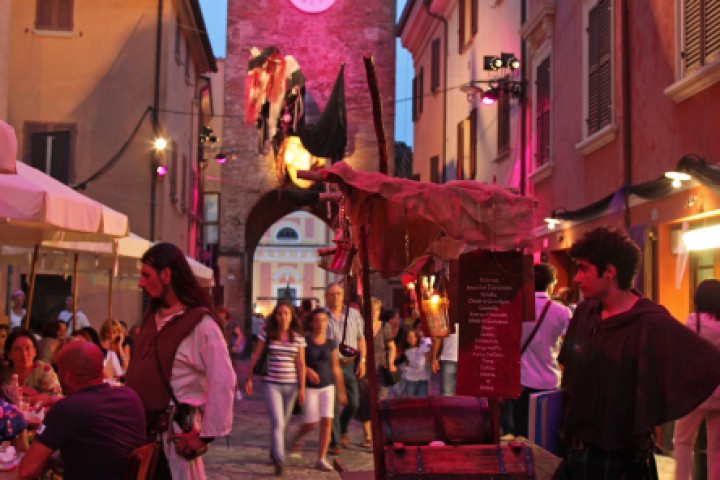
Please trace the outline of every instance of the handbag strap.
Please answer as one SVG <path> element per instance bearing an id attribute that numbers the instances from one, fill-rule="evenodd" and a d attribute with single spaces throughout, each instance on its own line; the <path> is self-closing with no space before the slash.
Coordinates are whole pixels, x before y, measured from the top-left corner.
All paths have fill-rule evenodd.
<path id="1" fill-rule="evenodd" d="M 548 300 L 544 308 L 540 317 L 536 322 L 535 326 L 530 335 L 522 346 L 521 351 L 521 356 L 525 352 L 538 330 L 546 316 L 546 315 L 551 304 L 551 300 Z"/>

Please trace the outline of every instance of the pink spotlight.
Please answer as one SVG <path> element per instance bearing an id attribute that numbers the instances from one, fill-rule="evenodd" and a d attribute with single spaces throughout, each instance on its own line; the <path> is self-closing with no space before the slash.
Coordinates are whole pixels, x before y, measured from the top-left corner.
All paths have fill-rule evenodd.
<path id="1" fill-rule="evenodd" d="M 167 172 L 167 170 L 166 166 L 162 165 L 158 165 L 157 169 L 156 170 L 158 176 L 161 177 L 165 176 Z"/>

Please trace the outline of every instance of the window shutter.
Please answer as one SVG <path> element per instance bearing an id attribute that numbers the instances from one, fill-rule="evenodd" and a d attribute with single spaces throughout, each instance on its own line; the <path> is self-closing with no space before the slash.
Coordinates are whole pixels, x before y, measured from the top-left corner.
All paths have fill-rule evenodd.
<path id="1" fill-rule="evenodd" d="M 587 131 L 589 135 L 594 133 L 610 123 L 611 105 L 611 68 L 610 53 L 611 25 L 610 4 L 609 0 L 602 0 L 589 12 L 588 33 L 588 105 Z"/>
<path id="2" fill-rule="evenodd" d="M 464 120 L 457 124 L 457 148 L 456 171 L 457 169 L 456 178 L 460 180 L 464 179 L 464 174 L 463 169 L 465 152 L 464 151 L 464 134 L 463 130 L 464 124 Z"/>
<path id="3" fill-rule="evenodd" d="M 717 0 L 705 0 L 704 18 L 705 42 L 705 63 L 708 63 L 713 60 L 716 56 L 720 55 L 720 2 Z"/>
<path id="4" fill-rule="evenodd" d="M 685 71 L 689 71 L 699 67 L 701 55 L 701 15 L 700 0 L 685 0 L 684 5 L 684 47 L 683 54 Z"/>
<path id="5" fill-rule="evenodd" d="M 440 50 L 440 38 L 436 38 L 432 41 L 431 48 L 431 92 L 433 93 L 437 92 L 440 86 L 440 57 L 441 53 Z"/>
<path id="6" fill-rule="evenodd" d="M 440 174 L 439 176 L 440 160 L 438 155 L 430 157 L 430 182 L 435 183 L 440 183 Z"/>
<path id="7" fill-rule="evenodd" d="M 459 18 L 458 41 L 458 50 L 461 54 L 465 45 L 466 33 L 465 29 L 466 19 L 466 0 L 459 0 Z"/>
<path id="8" fill-rule="evenodd" d="M 468 121 L 469 127 L 469 165 L 465 172 L 466 179 L 474 180 L 476 178 L 477 162 L 477 136 L 478 120 L 477 109 L 473 108 L 470 113 Z"/>
<path id="9" fill-rule="evenodd" d="M 478 0 L 470 0 L 471 20 L 470 18 L 471 30 L 471 34 L 473 35 L 477 34 L 478 30 Z"/>
<path id="10" fill-rule="evenodd" d="M 418 116 L 423 112 L 423 108 L 424 86 L 424 68 L 420 67 L 418 74 L 418 93 L 417 98 L 418 98 L 417 102 L 418 108 Z"/>
<path id="11" fill-rule="evenodd" d="M 417 76 L 416 76 L 414 77 L 413 78 L 413 103 L 412 110 L 413 122 L 417 120 Z"/>
<path id="12" fill-rule="evenodd" d="M 53 0 L 37 0 L 36 5 L 36 25 L 35 25 L 37 29 L 50 29 L 53 25 Z"/>
<path id="13" fill-rule="evenodd" d="M 66 30 L 71 31 L 73 28 L 73 0 L 57 0 L 57 23 L 56 27 L 60 30 Z"/>
<path id="14" fill-rule="evenodd" d="M 536 146 L 535 150 L 536 158 L 536 166 L 539 167 L 549 162 L 550 145 L 550 56 L 538 65 L 536 73 Z"/>

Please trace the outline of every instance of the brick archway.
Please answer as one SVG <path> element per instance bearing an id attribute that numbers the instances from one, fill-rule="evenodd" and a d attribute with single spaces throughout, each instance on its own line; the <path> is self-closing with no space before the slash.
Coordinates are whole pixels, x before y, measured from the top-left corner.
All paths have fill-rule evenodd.
<path id="1" fill-rule="evenodd" d="M 244 310 L 245 318 L 250 318 L 252 311 L 252 290 L 253 268 L 255 252 L 260 240 L 266 231 L 279 220 L 291 213 L 300 210 L 305 211 L 328 223 L 326 205 L 318 201 L 319 190 L 315 188 L 306 190 L 292 189 L 274 189 L 262 195 L 249 212 L 245 229 L 245 244 L 246 258 L 244 272 Z"/>

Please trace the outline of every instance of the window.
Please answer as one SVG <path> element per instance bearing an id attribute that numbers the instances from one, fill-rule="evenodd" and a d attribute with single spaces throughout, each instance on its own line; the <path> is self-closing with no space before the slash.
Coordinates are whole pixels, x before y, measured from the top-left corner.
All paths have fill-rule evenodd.
<path id="1" fill-rule="evenodd" d="M 599 0 L 588 12 L 588 64 L 587 119 L 587 134 L 592 135 L 611 123 L 611 33 L 611 17 L 610 0 Z"/>
<path id="2" fill-rule="evenodd" d="M 172 140 L 170 143 L 170 154 L 169 177 L 169 197 L 172 203 L 177 203 L 177 193 L 178 171 L 177 144 Z"/>
<path id="3" fill-rule="evenodd" d="M 440 165 L 440 159 L 438 155 L 430 157 L 430 182 L 435 183 L 440 183 L 441 178 Z"/>
<path id="4" fill-rule="evenodd" d="M 294 303 L 297 297 L 297 289 L 288 286 L 286 287 L 282 287 L 277 289 L 277 300 L 286 300 Z"/>
<path id="5" fill-rule="evenodd" d="M 413 99 L 412 103 L 413 115 L 412 114 L 413 121 L 416 121 L 419 117 L 423 110 L 423 94 L 424 88 L 423 84 L 424 70 L 422 66 L 418 70 L 417 75 L 413 79 Z"/>
<path id="6" fill-rule="evenodd" d="M 536 71 L 535 88 L 536 93 L 535 110 L 535 153 L 536 167 L 540 167 L 548 163 L 550 159 L 550 83 L 551 79 L 550 74 L 550 55 L 538 65 Z"/>
<path id="7" fill-rule="evenodd" d="M 431 81 L 430 90 L 432 93 L 436 93 L 440 87 L 440 70 L 441 52 L 440 48 L 441 46 L 439 38 L 435 38 L 432 42 L 431 47 Z"/>
<path id="8" fill-rule="evenodd" d="M 720 54 L 720 3 L 716 0 L 683 0 L 683 52 L 682 52 L 684 71 L 689 72 L 697 69 L 709 63 Z"/>
<path id="9" fill-rule="evenodd" d="M 189 45 L 186 49 L 184 70 L 185 80 L 188 85 L 192 85 L 191 67 L 192 59 L 190 55 L 190 50 Z"/>
<path id="10" fill-rule="evenodd" d="M 70 184 L 70 171 L 73 159 L 73 144 L 75 133 L 75 125 L 35 124 L 29 123 L 25 125 L 26 139 L 26 162 L 35 168 L 51 176 L 64 184 Z"/>
<path id="11" fill-rule="evenodd" d="M 298 231 L 291 227 L 283 227 L 277 232 L 276 237 L 276 241 L 299 241 L 299 236 Z"/>
<path id="12" fill-rule="evenodd" d="M 203 197 L 203 244 L 206 249 L 208 245 L 215 245 L 219 243 L 219 223 L 220 193 L 216 192 L 206 192 Z"/>
<path id="13" fill-rule="evenodd" d="M 36 0 L 36 12 L 35 29 L 42 30 L 72 31 L 73 27 L 73 0 Z"/>
<path id="14" fill-rule="evenodd" d="M 459 52 L 461 53 L 467 48 L 478 29 L 478 0 L 459 0 L 459 26 L 458 30 L 459 38 Z"/>
<path id="15" fill-rule="evenodd" d="M 457 180 L 470 180 L 475 179 L 476 175 L 477 149 L 477 110 L 473 109 L 467 118 L 457 124 Z"/>
<path id="16" fill-rule="evenodd" d="M 175 40 L 175 46 L 174 44 L 175 52 L 175 57 L 177 62 L 180 63 L 182 60 L 181 52 L 182 48 L 183 39 L 181 21 L 178 15 L 176 19 Z"/>

